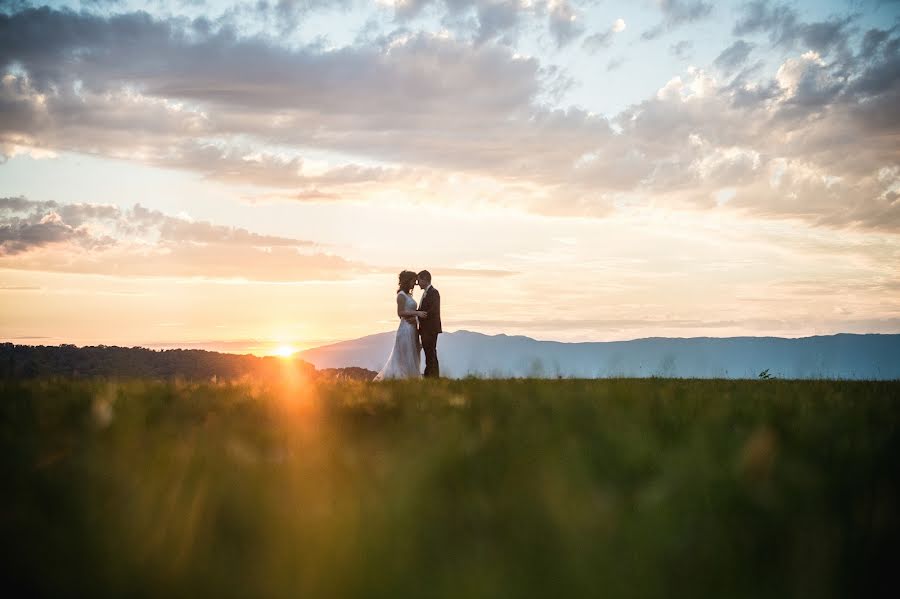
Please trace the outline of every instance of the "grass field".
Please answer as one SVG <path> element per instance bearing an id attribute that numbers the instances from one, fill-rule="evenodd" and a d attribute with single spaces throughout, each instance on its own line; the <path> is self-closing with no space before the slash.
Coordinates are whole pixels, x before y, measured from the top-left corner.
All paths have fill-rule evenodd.
<path id="1" fill-rule="evenodd" d="M 900 528 L 900 382 L 621 379 L 590 381 L 451 381 L 377 384 L 341 382 L 257 384 L 201 384 L 170 382 L 38 381 L 0 383 L 2 581 L 6 596 L 407 597 L 873 597 L 894 595 Z"/>

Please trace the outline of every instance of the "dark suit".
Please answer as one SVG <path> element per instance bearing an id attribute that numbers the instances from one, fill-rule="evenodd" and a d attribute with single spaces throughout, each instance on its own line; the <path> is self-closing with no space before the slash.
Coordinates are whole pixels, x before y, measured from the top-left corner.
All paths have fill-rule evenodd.
<path id="1" fill-rule="evenodd" d="M 440 294 L 436 288 L 432 286 L 427 291 L 418 310 L 428 312 L 427 318 L 419 318 L 419 332 L 425 356 L 426 363 L 424 373 L 424 377 L 440 377 L 440 371 L 436 348 L 438 335 L 442 332 L 440 308 Z"/>

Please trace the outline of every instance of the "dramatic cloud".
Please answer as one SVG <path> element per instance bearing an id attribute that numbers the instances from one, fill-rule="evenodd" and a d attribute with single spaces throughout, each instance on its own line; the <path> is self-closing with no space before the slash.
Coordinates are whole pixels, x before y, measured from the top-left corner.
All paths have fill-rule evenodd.
<path id="1" fill-rule="evenodd" d="M 837 29 L 801 22 L 792 9 L 757 2 L 745 6 L 736 29 L 745 33 L 767 32 L 786 52 L 774 72 L 763 73 L 761 63 L 747 66 L 754 43 L 736 39 L 708 67 L 677 75 L 656 94 L 609 118 L 577 107 L 555 108 L 546 99 L 547 89 L 565 78 L 551 67 L 495 43 L 456 39 L 451 35 L 401 31 L 338 48 L 315 45 L 278 46 L 270 37 L 241 37 L 233 29 L 182 19 L 160 19 L 141 12 L 103 16 L 42 8 L 0 15 L 0 60 L 5 71 L 0 84 L 0 149 L 7 155 L 71 150 L 134 160 L 169 169 L 186 169 L 216 180 L 263 188 L 258 194 L 317 201 L 374 198 L 387 186 L 396 194 L 455 201 L 454 181 L 477 181 L 479 199 L 517 205 L 542 214 L 604 217 L 621 201 L 736 210 L 767 218 L 800 218 L 822 226 L 897 230 L 897 183 L 900 89 L 900 41 L 896 29 L 873 29 L 851 40 L 849 21 L 830 21 Z M 29 240 L 77 239 L 77 226 L 64 219 L 71 232 L 52 222 L 8 223 L 8 253 Z M 705 3 L 662 2 L 665 23 L 682 24 L 704 18 L 712 9 Z M 561 23 L 579 23 L 571 4 L 529 5 Z M 342 156 L 323 167 L 306 157 L 309 149 Z M 622 66 L 625 56 L 606 60 L 607 72 Z M 674 44 L 673 52 L 684 57 L 690 45 Z M 837 49 L 841 59 L 831 61 L 823 52 Z M 620 19 L 606 33 L 610 35 L 625 28 Z M 413 16 L 425 6 L 404 5 Z M 555 41 L 575 39 L 574 28 Z"/>
<path id="2" fill-rule="evenodd" d="M 491 46 L 475 47 L 442 37 L 425 34 L 399 34 L 379 39 L 372 44 L 325 51 L 314 44 L 293 50 L 277 46 L 262 38 L 241 38 L 231 29 L 209 30 L 194 23 L 186 26 L 180 21 L 157 20 L 144 13 L 130 13 L 108 17 L 41 8 L 0 17 L 0 56 L 5 68 L 16 64 L 29 73 L 31 84 L 43 94 L 53 87 L 78 82 L 81 89 L 91 92 L 104 92 L 117 83 L 135 85 L 146 96 L 206 102 L 216 106 L 271 111 L 303 110 L 338 116 L 364 113 L 392 122 L 425 114 L 430 117 L 468 112 L 475 116 L 494 116 L 528 104 L 538 90 L 537 61 L 514 58 L 508 50 Z M 496 84 L 487 90 L 486 82 Z"/>
<path id="3" fill-rule="evenodd" d="M 762 216 L 799 218 L 827 226 L 857 226 L 897 231 L 900 226 L 900 205 L 896 200 L 900 185 L 896 175 L 900 158 L 900 123 L 895 110 L 891 119 L 883 106 L 878 107 L 880 133 L 869 130 L 870 106 L 897 96 L 900 78 L 896 75 L 879 100 L 864 97 L 831 73 L 818 55 L 810 52 L 781 64 L 775 79 L 776 91 L 757 95 L 755 101 L 747 98 L 756 90 L 721 85 L 701 71 L 694 71 L 688 82 L 676 77 L 660 90 L 656 98 L 629 109 L 616 121 L 645 158 L 653 158 L 654 168 L 643 184 L 670 198 L 692 198 L 700 205 L 712 203 L 717 191 L 731 189 L 727 205 Z M 894 56 L 875 68 L 884 68 L 898 58 Z"/>
<path id="4" fill-rule="evenodd" d="M 790 6 L 772 3 L 767 0 L 755 0 L 742 6 L 742 15 L 734 25 L 733 34 L 740 36 L 756 33 L 767 33 L 771 42 L 775 45 L 791 50 L 800 44 L 823 55 L 827 54 L 833 50 L 840 50 L 846 53 L 850 28 L 856 17 L 851 15 L 843 18 L 833 18 L 827 21 L 808 23 L 801 21 L 796 10 Z"/>

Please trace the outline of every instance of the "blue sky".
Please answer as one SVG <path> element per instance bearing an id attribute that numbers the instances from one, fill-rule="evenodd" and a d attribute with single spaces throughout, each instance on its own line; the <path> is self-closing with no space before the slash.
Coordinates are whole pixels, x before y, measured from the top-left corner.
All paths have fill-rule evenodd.
<path id="1" fill-rule="evenodd" d="M 0 335 L 12 339 L 242 348 L 260 353 L 285 343 L 303 347 L 392 328 L 391 288 L 398 269 L 429 267 L 441 278 L 450 327 L 568 340 L 624 339 L 645 336 L 749 335 L 900 331 L 900 199 L 900 2 L 710 2 L 695 0 L 617 2 L 454 0 L 287 0 L 267 2 L 5 2 L 0 16 L 0 245 Z"/>

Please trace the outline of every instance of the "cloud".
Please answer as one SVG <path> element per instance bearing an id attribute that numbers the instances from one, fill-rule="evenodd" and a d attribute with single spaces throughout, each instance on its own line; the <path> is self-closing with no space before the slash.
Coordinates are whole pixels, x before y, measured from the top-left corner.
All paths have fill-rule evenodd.
<path id="1" fill-rule="evenodd" d="M 626 29 L 626 25 L 624 19 L 618 18 L 607 30 L 595 33 L 585 38 L 582 44 L 583 48 L 592 53 L 595 53 L 602 49 L 609 47 L 611 43 L 612 39 L 615 34 L 620 33 Z"/>
<path id="2" fill-rule="evenodd" d="M 0 267 L 17 269 L 138 276 L 229 278 L 236 277 L 267 281 L 288 281 L 341 278 L 353 273 L 372 271 L 371 267 L 348 261 L 338 256 L 323 253 L 310 241 L 255 233 L 242 228 L 225 226 L 173 216 L 138 205 L 124 211 L 116 206 L 93 204 L 62 204 L 51 201 L 39 202 L 20 197 L 0 198 Z"/>
<path id="3" fill-rule="evenodd" d="M 288 111 L 301 109 L 335 116 L 366 113 L 390 120 L 470 112 L 474 115 L 495 115 L 529 103 L 538 90 L 536 60 L 514 58 L 509 50 L 492 46 L 473 46 L 437 35 L 398 33 L 380 38 L 369 44 L 327 51 L 314 44 L 293 49 L 281 47 L 264 38 L 243 38 L 230 28 L 209 30 L 175 19 L 155 19 L 144 12 L 103 16 L 44 8 L 0 16 L 0 59 L 5 69 L 15 64 L 28 72 L 31 83 L 39 93 L 48 93 L 53 87 L 77 82 L 86 92 L 104 92 L 115 83 L 137 86 L 144 97 L 176 98 L 236 109 Z M 504 92 L 487 94 L 480 91 L 491 80 Z"/>
<path id="4" fill-rule="evenodd" d="M 75 218 L 70 222 L 66 222 L 58 211 L 54 210 L 55 204 L 37 207 L 22 198 L 0 198 L 0 256 L 13 256 L 32 249 L 60 243 L 69 243 L 89 248 L 107 247 L 115 242 L 111 237 L 92 233 L 88 227 L 84 226 L 82 218 Z M 25 217 L 18 215 L 33 207 L 39 208 Z"/>
<path id="5" fill-rule="evenodd" d="M 680 59 L 685 59 L 689 58 L 693 49 L 693 42 L 689 40 L 682 40 L 671 45 L 669 49 L 670 54 Z"/>
<path id="6" fill-rule="evenodd" d="M 862 41 L 860 54 L 863 59 L 868 60 L 874 58 L 877 52 L 889 38 L 892 33 L 897 30 L 898 26 L 895 26 L 889 30 L 882 30 L 877 28 L 873 28 L 866 31 Z"/>
<path id="7" fill-rule="evenodd" d="M 412 21 L 421 17 L 439 17 L 440 25 L 456 35 L 469 38 L 479 44 L 497 41 L 510 45 L 515 41 L 524 18 L 535 15 L 531 7 L 515 0 L 378 0 L 377 3 L 393 10 L 396 22 L 409 26 Z"/>
<path id="8" fill-rule="evenodd" d="M 858 16 L 852 15 L 843 18 L 833 17 L 826 21 L 808 23 L 801 21 L 795 8 L 782 4 L 774 4 L 767 0 L 754 0 L 743 5 L 739 19 L 734 24 L 733 33 L 738 36 L 759 33 L 767 33 L 773 45 L 788 49 L 794 49 L 798 44 L 824 55 L 834 50 L 840 50 L 846 53 L 851 27 Z"/>
<path id="9" fill-rule="evenodd" d="M 444 267 L 430 267 L 433 272 L 437 273 L 441 276 L 460 278 L 477 278 L 486 277 L 490 278 L 499 277 L 508 277 L 520 274 L 519 272 L 499 269 L 486 269 L 466 268 Z"/>
<path id="10" fill-rule="evenodd" d="M 242 150 L 222 149 L 230 139 L 330 149 L 379 159 L 443 161 L 457 156 L 472 164 L 490 165 L 494 147 L 477 147 L 491 129 L 500 137 L 517 122 L 530 123 L 543 74 L 536 59 L 516 56 L 508 48 L 474 45 L 431 34 L 393 34 L 365 44 L 328 51 L 313 46 L 290 49 L 273 46 L 269 40 L 237 37 L 233 31 L 195 30 L 176 21 L 158 20 L 142 13 L 105 17 L 38 8 L 0 18 L 0 45 L 7 70 L 0 89 L 4 118 L 0 126 L 2 147 L 58 148 L 140 159 L 153 164 L 196 164 L 201 147 L 200 168 L 209 177 L 228 177 L 237 170 L 246 181 L 287 185 L 295 179 L 305 189 L 318 182 L 296 177 L 297 164 L 267 160 L 238 163 Z M 472 141 L 468 148 L 448 152 L 440 145 L 452 140 Z M 340 168 L 345 176 L 351 167 L 361 174 L 364 168 L 350 164 Z M 218 147 L 221 157 L 218 168 L 213 159 Z M 385 173 L 373 169 L 367 172 L 377 178 Z"/>
<path id="11" fill-rule="evenodd" d="M 136 276 L 235 278 L 264 281 L 298 281 L 339 279 L 366 273 L 395 273 L 398 269 L 367 265 L 322 252 L 318 244 L 308 240 L 261 234 L 238 227 L 231 227 L 169 215 L 137 204 L 127 209 L 101 204 L 64 204 L 53 201 L 35 201 L 22 197 L 2 197 L 0 201 L 0 268 Z M 513 276 L 521 273 L 505 269 L 473 268 L 436 265 L 430 269 L 438 275 L 453 278 L 492 278 Z"/>
<path id="12" fill-rule="evenodd" d="M 307 16 L 316 11 L 338 8 L 346 10 L 352 8 L 353 0 L 259 0 L 253 4 L 251 9 L 257 18 L 267 22 L 273 22 L 277 31 L 282 35 L 287 35 L 296 29 Z"/>
<path id="13" fill-rule="evenodd" d="M 831 103 L 842 90 L 843 82 L 835 77 L 830 73 L 821 57 L 813 51 L 808 51 L 799 57 L 786 60 L 779 68 L 775 76 L 775 80 L 784 92 L 784 101 L 805 106 L 823 106 Z"/>
<path id="14" fill-rule="evenodd" d="M 606 71 L 609 72 L 617 69 L 621 67 L 626 61 L 625 56 L 618 56 L 610 59 L 607 63 L 606 67 Z"/>
<path id="15" fill-rule="evenodd" d="M 726 75 L 731 74 L 745 64 L 755 45 L 739 39 L 734 42 L 727 48 L 720 53 L 713 62 L 713 65 Z"/>
<path id="16" fill-rule="evenodd" d="M 900 99 L 900 43 L 893 47 L 885 40 L 886 51 L 848 80 L 840 62 L 827 63 L 813 51 L 785 59 L 771 80 L 751 83 L 738 78 L 725 85 L 701 70 L 688 70 L 688 79 L 674 78 L 653 98 L 628 108 L 614 120 L 621 131 L 619 138 L 630 142 L 632 155 L 639 158 L 634 171 L 641 178 L 635 188 L 644 190 L 660 203 L 693 204 L 708 210 L 717 205 L 713 198 L 725 188 L 735 192 L 727 207 L 756 217 L 801 219 L 818 226 L 847 227 L 900 232 L 900 177 L 900 156 L 896 150 L 900 136 L 900 114 L 888 106 Z"/>
<path id="17" fill-rule="evenodd" d="M 522 14 L 522 4 L 516 0 L 501 0 L 493 2 L 479 2 L 476 9 L 478 22 L 478 28 L 477 41 L 481 43 L 497 38 L 517 30 L 520 25 Z"/>
<path id="18" fill-rule="evenodd" d="M 643 32 L 641 37 L 645 40 L 653 40 L 674 29 L 684 24 L 690 24 L 704 19 L 710 15 L 714 4 L 700 0 L 657 0 L 657 4 L 663 15 L 663 20 L 652 28 Z"/>
<path id="19" fill-rule="evenodd" d="M 367 167 L 354 164 L 346 164 L 319 172 L 307 174 L 308 169 L 300 156 L 287 157 L 239 146 L 233 147 L 212 143 L 184 142 L 168 148 L 166 154 L 148 157 L 147 162 L 165 168 L 190 170 L 203 173 L 205 177 L 230 183 L 251 184 L 264 187 L 292 189 L 298 194 L 315 194 L 321 186 L 336 190 L 343 190 L 356 184 L 397 180 L 404 176 L 403 170 L 384 167 Z"/>
<path id="20" fill-rule="evenodd" d="M 44 152 L 71 150 L 135 160 L 166 168 L 187 169 L 213 179 L 260 188 L 245 195 L 316 201 L 363 198 L 374 202 L 389 182 L 392 193 L 452 203 L 451 178 L 478 182 L 478 200 L 499 201 L 544 214 L 604 217 L 622 200 L 712 209 L 723 188 L 735 188 L 723 209 L 744 211 L 765 218 L 799 218 L 824 226 L 896 230 L 896 184 L 890 170 L 899 163 L 900 40 L 894 30 L 872 29 L 839 60 L 827 60 L 822 53 L 789 51 L 776 72 L 763 73 L 761 62 L 748 66 L 747 47 L 737 42 L 718 56 L 711 72 L 693 68 L 672 78 L 658 93 L 609 118 L 577 108 L 558 109 L 542 101 L 558 71 L 500 45 L 404 30 L 332 50 L 316 46 L 281 47 L 268 38 L 242 37 L 230 29 L 200 28 L 193 22 L 128 13 L 106 17 L 42 8 L 0 17 L 0 56 L 7 71 L 0 80 L 0 148 Z M 7 230 L 10 248 L 33 234 L 37 240 L 65 234 L 51 223 L 29 222 L 37 230 Z M 341 163 L 318 166 L 303 155 L 308 148 L 349 157 Z M 717 80 L 725 68 L 739 71 L 727 81 Z M 625 59 L 611 58 L 606 70 L 618 68 Z M 779 186 L 770 182 L 785 170 Z"/>
<path id="21" fill-rule="evenodd" d="M 580 13 L 566 0 L 557 0 L 549 4 L 548 13 L 548 29 L 558 48 L 562 48 L 570 43 L 583 34 L 584 30 L 581 20 Z"/>
<path id="22" fill-rule="evenodd" d="M 459 36 L 467 36 L 478 44 L 496 41 L 510 45 L 514 43 L 519 32 L 526 25 L 540 24 L 545 27 L 557 48 L 562 48 L 581 36 L 584 31 L 581 11 L 568 0 L 389 0 L 381 3 L 392 8 L 397 21 L 407 23 L 424 15 L 438 16 L 441 24 Z"/>
<path id="23" fill-rule="evenodd" d="M 256 234 L 242 228 L 229 227 L 167 215 L 159 211 L 148 209 L 138 204 L 129 210 L 124 211 L 114 205 L 90 204 L 63 204 L 52 201 L 35 201 L 20 197 L 2 197 L 0 201 L 0 216 L 3 227 L 15 224 L 28 226 L 35 225 L 51 225 L 54 230 L 64 229 L 71 232 L 69 236 L 63 235 L 47 240 L 37 239 L 33 246 L 41 246 L 54 241 L 69 241 L 75 232 L 94 238 L 93 246 L 118 244 L 122 236 L 130 237 L 139 236 L 145 238 L 149 235 L 160 241 L 210 243 L 225 243 L 235 245 L 278 246 L 296 247 L 311 246 L 312 242 L 282 237 Z M 97 230 L 105 230 L 109 233 L 98 237 Z M 31 246 L 19 250 L 27 251 Z"/>

